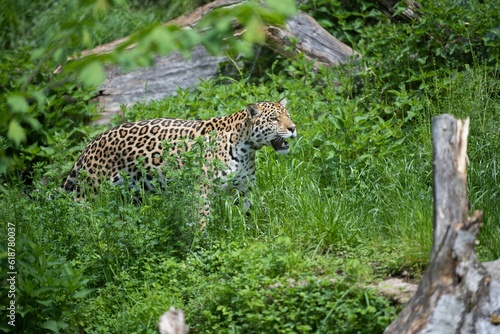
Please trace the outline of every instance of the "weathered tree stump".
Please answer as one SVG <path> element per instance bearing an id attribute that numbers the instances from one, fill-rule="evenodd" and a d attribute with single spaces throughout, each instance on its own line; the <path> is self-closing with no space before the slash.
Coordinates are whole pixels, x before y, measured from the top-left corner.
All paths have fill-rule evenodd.
<path id="1" fill-rule="evenodd" d="M 414 296 L 397 318 L 385 331 L 385 333 L 433 333 L 437 334 L 456 333 L 475 333 L 479 334 L 500 333 L 500 260 L 484 264 L 478 262 L 475 252 L 476 238 L 482 224 L 482 212 L 476 210 L 470 218 L 466 190 L 467 176 L 466 172 L 467 158 L 466 152 L 469 120 L 457 120 L 449 115 L 434 117 L 432 130 L 434 159 L 433 163 L 434 175 L 434 223 L 433 244 L 430 264 Z"/>

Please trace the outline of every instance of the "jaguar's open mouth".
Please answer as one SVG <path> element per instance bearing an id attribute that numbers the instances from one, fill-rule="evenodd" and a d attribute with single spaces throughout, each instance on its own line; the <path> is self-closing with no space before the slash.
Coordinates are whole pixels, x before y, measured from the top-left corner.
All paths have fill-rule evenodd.
<path id="1" fill-rule="evenodd" d="M 281 137 L 277 137 L 277 138 L 272 140 L 271 143 L 272 146 L 276 151 L 281 153 L 281 152 L 285 153 L 286 152 L 289 150 L 289 146 L 285 139 Z"/>

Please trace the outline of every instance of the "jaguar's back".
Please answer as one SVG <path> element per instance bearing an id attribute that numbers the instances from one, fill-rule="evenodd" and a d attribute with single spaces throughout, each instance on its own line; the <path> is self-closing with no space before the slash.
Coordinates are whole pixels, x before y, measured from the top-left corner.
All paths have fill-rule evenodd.
<path id="1" fill-rule="evenodd" d="M 209 151 L 205 152 L 206 160 L 219 159 L 224 166 L 220 176 L 224 177 L 231 173 L 235 173 L 231 179 L 234 187 L 244 192 L 255 179 L 255 151 L 265 145 L 272 146 L 277 152 L 286 153 L 289 147 L 284 139 L 296 136 L 296 129 L 286 109 L 286 98 L 276 102 L 260 102 L 248 105 L 245 109 L 228 116 L 202 120 L 187 120 L 162 118 L 122 124 L 98 136 L 89 143 L 76 162 L 63 184 L 64 190 L 74 191 L 79 183 L 83 181 L 95 188 L 103 181 L 109 180 L 116 185 L 123 182 L 122 174 L 128 175 L 133 183 L 140 182 L 148 188 L 153 188 L 151 181 L 159 174 L 161 178 L 165 155 L 164 150 L 168 150 L 169 157 L 179 155 L 182 151 L 189 150 L 195 140 L 200 137 L 208 138 L 211 134 L 215 137 L 216 147 L 215 152 Z M 86 180 L 79 180 L 79 175 L 82 170 L 86 175 Z M 137 168 L 140 160 L 143 168 Z M 167 148 L 163 146 L 165 142 L 169 144 Z"/>

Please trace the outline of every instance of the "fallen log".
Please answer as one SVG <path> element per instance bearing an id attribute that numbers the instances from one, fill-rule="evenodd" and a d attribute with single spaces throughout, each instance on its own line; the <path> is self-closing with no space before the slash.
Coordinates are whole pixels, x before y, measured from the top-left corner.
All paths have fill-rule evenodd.
<path id="1" fill-rule="evenodd" d="M 267 46 L 285 57 L 292 58 L 299 54 L 304 54 L 307 59 L 314 62 L 315 66 L 333 66 L 346 63 L 349 57 L 360 55 L 350 47 L 341 42 L 330 34 L 309 15 L 303 12 L 300 12 L 287 20 L 285 27 L 271 26 L 267 27 Z"/>
<path id="2" fill-rule="evenodd" d="M 137 102 L 145 102 L 176 94 L 178 88 L 191 88 L 197 86 L 201 80 L 216 78 L 219 74 L 219 64 L 230 61 L 226 56 L 212 55 L 202 46 L 197 46 L 191 52 L 191 57 L 187 59 L 177 52 L 156 57 L 152 67 L 138 69 L 125 74 L 117 65 L 106 66 L 106 79 L 100 88 L 97 100 L 103 112 L 103 117 L 95 123 L 108 123 L 113 115 L 120 112 L 120 105 L 128 106 Z M 266 26 L 266 39 L 265 46 L 277 53 L 288 58 L 303 54 L 305 58 L 314 62 L 315 66 L 334 66 L 346 62 L 348 58 L 357 54 L 352 49 L 335 38 L 319 25 L 312 17 L 305 13 L 299 12 L 287 20 L 285 26 Z M 212 11 L 221 8 L 228 8 L 236 6 L 245 1 L 241 0 L 216 0 L 198 8 L 190 14 L 182 16 L 164 24 L 174 25 L 187 29 L 193 27 Z M 82 58 L 91 55 L 108 53 L 121 46 L 129 39 L 123 38 L 81 53 Z M 243 33 L 242 27 L 235 25 L 235 36 Z M 134 43 L 126 48 L 135 48 Z"/>
<path id="3" fill-rule="evenodd" d="M 129 106 L 135 103 L 161 99 L 171 95 L 176 95 L 179 88 L 185 89 L 195 87 L 202 81 L 217 77 L 219 73 L 219 64 L 229 60 L 224 56 L 211 55 L 204 47 L 200 45 L 191 50 L 191 57 L 187 59 L 178 52 L 174 52 L 165 56 L 155 57 L 153 66 L 139 68 L 130 72 L 124 72 L 118 65 L 105 66 L 106 78 L 99 89 L 99 93 L 96 98 L 101 110 L 101 117 L 93 123 L 97 124 L 108 124 L 114 115 L 121 112 L 121 105 Z"/>
<path id="4" fill-rule="evenodd" d="M 424 275 L 416 293 L 397 318 L 385 331 L 386 334 L 415 333 L 439 334 L 454 333 L 468 333 L 473 334 L 500 333 L 500 265 L 499 260 L 485 264 L 479 262 L 475 253 L 475 242 L 483 221 L 482 211 L 475 211 L 470 218 L 466 191 L 467 172 L 466 174 L 467 157 L 466 152 L 469 120 L 457 120 L 449 115 L 434 117 L 432 129 L 433 138 L 434 200 L 434 224 L 433 243 L 430 264 Z"/>

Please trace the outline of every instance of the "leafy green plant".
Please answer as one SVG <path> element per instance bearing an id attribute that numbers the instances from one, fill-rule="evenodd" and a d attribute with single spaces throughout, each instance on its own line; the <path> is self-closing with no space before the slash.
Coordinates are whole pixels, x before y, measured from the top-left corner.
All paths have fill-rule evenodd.
<path id="1" fill-rule="evenodd" d="M 232 247 L 230 252 L 221 252 L 226 246 L 220 245 L 215 247 L 216 252 L 208 250 L 198 253 L 197 258 L 209 268 L 212 276 L 218 273 L 219 278 L 212 288 L 213 297 L 205 301 L 203 313 L 192 320 L 197 330 L 223 333 L 236 332 L 249 333 L 253 332 L 272 333 L 306 332 L 348 332 L 363 331 L 359 324 L 366 321 L 372 324 L 371 328 L 363 328 L 370 332 L 376 332 L 385 327 L 385 323 L 391 319 L 396 309 L 391 307 L 383 298 L 377 297 L 369 291 L 348 286 L 337 277 L 300 276 L 296 277 L 295 273 L 312 265 L 301 258 L 300 253 L 292 250 L 293 244 L 289 238 L 278 238 L 273 246 L 269 247 L 261 244 L 256 244 L 244 250 Z M 376 320 L 381 323 L 375 325 Z"/>
<path id="2" fill-rule="evenodd" d="M 350 288 L 343 283 L 333 282 L 331 280 L 314 278 L 304 279 L 294 283 L 294 280 L 285 280 L 266 287 L 266 280 L 258 282 L 257 285 L 252 285 L 252 279 L 246 276 L 234 278 L 221 284 L 218 290 L 218 297 L 215 309 L 210 320 L 213 324 L 211 330 L 223 333 L 229 333 L 233 331 L 244 333 L 290 333 L 294 332 L 311 333 L 317 332 L 324 333 L 376 333 L 382 331 L 389 323 L 396 313 L 397 309 L 391 307 L 387 300 L 376 296 L 371 292 L 356 288 Z M 370 323 L 369 327 L 364 325 Z"/>
<path id="3" fill-rule="evenodd" d="M 178 51 L 188 56 L 191 47 L 202 43 L 211 53 L 236 53 L 251 54 L 253 43 L 263 43 L 265 38 L 264 25 L 268 23 L 283 24 L 285 18 L 296 10 L 292 0 L 285 3 L 268 0 L 265 7 L 256 1 L 245 3 L 230 9 L 220 8 L 208 13 L 193 29 L 184 29 L 174 25 L 164 26 L 158 22 L 146 26 L 132 35 L 111 53 L 96 54 L 81 58 L 75 56 L 67 63 L 67 57 L 85 48 L 93 47 L 100 38 L 95 38 L 103 24 L 97 24 L 93 31 L 92 24 L 101 21 L 108 9 L 108 1 L 68 1 L 71 15 L 63 17 L 59 11 L 57 23 L 44 30 L 43 41 L 34 52 L 25 52 L 28 46 L 22 46 L 3 55 L 1 60 L 9 60 L 7 74 L 1 81 L 5 83 L 0 89 L 1 98 L 5 101 L 0 110 L 0 135 L 9 146 L 0 152 L 0 170 L 2 174 L 13 169 L 20 169 L 45 157 L 37 152 L 47 146 L 46 130 L 59 125 L 66 129 L 75 125 L 80 126 L 83 121 L 88 119 L 94 109 L 85 107 L 93 94 L 92 89 L 100 84 L 105 79 L 104 64 L 118 64 L 126 71 L 151 64 L 155 55 Z M 233 35 L 233 20 L 246 27 L 244 34 L 239 38 Z M 12 71 L 19 62 L 19 55 L 24 59 L 23 66 Z M 22 154 L 25 147 L 30 147 L 29 152 L 35 156 Z M 59 64 L 58 75 L 52 74 Z M 121 31 L 128 31 L 129 27 L 122 27 Z M 66 122 L 69 118 L 74 122 Z"/>
<path id="4" fill-rule="evenodd" d="M 115 332 L 127 330 L 150 332 L 152 314 L 159 316 L 172 304 L 185 310 L 191 331 L 206 332 L 261 332 L 266 333 L 311 332 L 348 332 L 352 331 L 379 332 L 398 310 L 385 299 L 374 295 L 372 291 L 346 284 L 340 276 L 320 277 L 309 274 L 296 275 L 300 272 L 315 271 L 314 266 L 321 264 L 315 259 L 302 256 L 300 251 L 293 250 L 291 239 L 280 237 L 272 247 L 257 242 L 242 249 L 238 244 L 216 241 L 210 246 L 197 246 L 182 262 L 163 256 L 151 256 L 135 263 L 114 276 L 114 283 L 102 288 L 91 303 L 81 311 L 83 318 L 93 319 L 87 330 L 94 332 Z M 111 316 L 114 309 L 120 309 L 120 317 Z M 370 322 L 370 327 L 361 325 Z"/>
<path id="5" fill-rule="evenodd" d="M 355 47 L 362 37 L 362 33 L 366 26 L 370 26 L 374 25 L 381 20 L 386 20 L 385 16 L 379 11 L 375 3 L 364 0 L 349 1 L 333 0 L 317 0 L 315 1 L 301 2 L 298 8 L 313 15 L 320 25 L 331 33 L 341 41 Z"/>
<path id="6" fill-rule="evenodd" d="M 49 245 L 42 246 L 36 244 L 24 237 L 16 239 L 16 279 L 15 283 L 16 289 L 16 314 L 15 327 L 2 327 L 3 330 L 10 331 L 14 329 L 18 332 L 26 333 L 42 329 L 55 333 L 65 332 L 69 326 L 68 319 L 73 316 L 80 306 L 80 301 L 95 290 L 87 288 L 90 278 L 84 274 L 84 268 L 79 268 L 73 265 L 63 257 L 53 254 Z M 4 285 L 1 290 L 1 299 L 6 306 L 8 286 Z"/>
<path id="7" fill-rule="evenodd" d="M 484 3 L 480 1 L 472 1 L 466 5 L 459 3 L 448 4 L 429 1 L 422 4 L 422 18 L 409 24 L 391 24 L 368 26 L 362 32 L 360 42 L 357 46 L 367 61 L 365 66 L 373 73 L 373 79 L 382 81 L 378 88 L 383 93 L 395 88 L 399 83 L 404 83 L 407 89 L 418 89 L 420 84 L 426 79 L 435 75 L 440 75 L 441 70 L 463 69 L 467 66 L 486 64 L 494 66 L 498 60 L 498 55 L 494 50 L 499 47 L 500 37 L 496 28 L 500 6 L 496 3 Z M 492 16 L 482 14 L 486 12 L 494 13 Z"/>
<path id="8" fill-rule="evenodd" d="M 92 89 L 69 81 L 38 94 L 49 83 L 59 82 L 52 74 L 55 52 L 34 52 L 30 44 L 43 49 L 49 41 L 44 38 L 48 21 L 66 11 L 47 11 L 45 5 L 26 11 L 26 17 L 38 16 L 31 27 L 23 21 L 18 30 L 32 37 L 11 39 L 8 52 L 1 52 L 0 90 L 3 95 L 0 145 L 15 167 L 39 160 L 33 166 L 33 191 L 26 197 L 21 180 L 12 174 L 1 181 L 0 196 L 0 222 L 16 222 L 19 241 L 20 283 L 26 332 L 153 333 L 159 316 L 173 305 L 184 310 L 192 332 L 381 332 L 400 308 L 363 287 L 374 280 L 407 272 L 417 280 L 427 264 L 432 237 L 432 172 L 431 117 L 446 112 L 461 118 L 470 117 L 468 191 L 472 208 L 485 210 L 485 223 L 479 236 L 478 255 L 482 261 L 499 258 L 498 229 L 498 151 L 499 133 L 498 66 L 494 63 L 496 3 L 471 2 L 467 8 L 455 3 L 445 11 L 440 4 L 423 1 L 424 19 L 408 24 L 392 23 L 365 1 L 347 2 L 321 0 L 300 4 L 333 30 L 338 37 L 362 51 L 363 59 L 335 68 L 316 69 L 305 58 L 253 60 L 260 73 L 241 66 L 236 77 L 203 82 L 193 91 L 179 90 L 175 96 L 123 109 L 123 115 L 112 123 L 160 117 L 205 118 L 225 115 L 243 108 L 247 103 L 288 97 L 288 108 L 299 134 L 286 156 L 265 148 L 257 153 L 257 183 L 246 198 L 253 204 L 248 212 L 218 191 L 211 199 L 213 218 L 201 234 L 196 223 L 197 188 L 204 180 L 200 157 L 206 143 L 182 157 L 185 167 L 179 170 L 177 158 L 165 167 L 171 183 L 164 192 L 152 193 L 104 184 L 98 192 L 79 202 L 60 190 L 60 182 L 90 139 L 104 130 L 80 125 L 93 116 L 94 107 L 86 103 Z M 108 38 L 140 30 L 131 40 L 146 39 L 129 64 L 125 58 L 94 59 L 73 70 L 91 73 L 101 62 L 123 62 L 132 67 L 148 63 L 148 48 L 161 52 L 157 39 L 165 32 L 154 25 L 163 9 L 153 7 L 135 11 L 140 4 L 132 2 L 87 15 L 84 29 L 71 26 L 76 37 L 86 28 L 95 43 L 107 40 L 110 23 L 117 29 Z M 27 141 L 18 145 L 7 137 L 11 118 L 24 129 Z M 85 48 L 77 37 L 68 44 L 68 50 Z M 214 32 L 207 32 L 207 41 L 218 38 Z M 193 41 L 188 39 L 175 47 L 183 48 Z M 2 284 L 0 297 L 4 300 L 6 286 Z M 116 23 L 124 18 L 131 18 L 125 24 Z M 2 248 L 0 265 L 6 258 Z M 4 29 L 3 34 L 20 32 Z"/>

